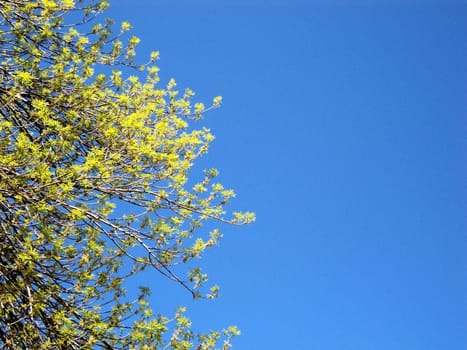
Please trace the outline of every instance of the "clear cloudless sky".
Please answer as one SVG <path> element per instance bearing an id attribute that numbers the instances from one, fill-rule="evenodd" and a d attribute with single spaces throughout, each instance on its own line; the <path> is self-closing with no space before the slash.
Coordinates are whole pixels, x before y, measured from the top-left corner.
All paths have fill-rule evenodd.
<path id="1" fill-rule="evenodd" d="M 108 15 L 118 21 L 129 20 L 141 42 L 137 56 L 143 62 L 151 50 L 159 50 L 162 82 L 174 77 L 180 89 L 191 87 L 199 100 L 209 103 L 216 94 L 224 96 L 223 108 L 207 113 L 200 125 L 210 127 L 216 138 L 209 154 L 197 164 L 196 171 L 213 166 L 221 170 L 220 181 L 238 192 L 231 209 L 256 211 L 258 222 L 246 227 L 222 227 L 224 238 L 219 247 L 209 251 L 199 263 L 209 273 L 211 282 L 221 284 L 221 298 L 213 301 L 193 301 L 187 292 L 149 276 L 140 282 L 155 288 L 151 298 L 155 310 L 171 314 L 177 305 L 186 305 L 195 329 L 203 331 L 237 324 L 243 333 L 234 341 L 235 349 L 386 350 L 461 350 L 467 347 L 466 222 L 465 218 L 467 57 L 467 1 L 455 0 L 152 0 L 113 0 Z"/>

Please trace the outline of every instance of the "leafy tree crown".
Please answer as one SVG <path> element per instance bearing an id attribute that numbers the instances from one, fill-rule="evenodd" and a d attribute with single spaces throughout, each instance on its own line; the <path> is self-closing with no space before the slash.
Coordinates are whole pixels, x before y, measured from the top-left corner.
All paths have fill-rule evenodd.
<path id="1" fill-rule="evenodd" d="M 207 152 L 213 136 L 207 128 L 195 128 L 191 125 L 208 110 L 220 106 L 221 98 L 217 96 L 209 106 L 193 101 L 193 90 L 178 91 L 174 79 L 164 86 L 159 83 L 156 52 L 152 53 L 145 64 L 135 64 L 135 51 L 139 39 L 126 33 L 132 27 L 125 21 L 116 32 L 112 20 L 99 21 L 99 15 L 109 6 L 107 1 L 44 0 L 40 1 L 1 0 L 0 7 L 0 345 L 6 349 L 177 349 L 230 347 L 230 338 L 239 332 L 233 326 L 221 332 L 195 335 L 182 307 L 171 317 L 154 315 L 147 300 L 150 289 L 142 287 L 136 300 L 129 300 L 125 294 L 124 281 L 145 269 L 152 269 L 185 288 L 196 298 L 218 296 L 218 287 L 205 288 L 206 274 L 189 262 L 200 257 L 206 249 L 216 245 L 221 237 L 220 230 L 214 229 L 206 237 L 200 229 L 207 220 L 241 225 L 255 220 L 252 213 L 234 213 L 227 217 L 225 206 L 235 193 L 216 182 L 217 170 L 208 169 L 199 183 L 190 184 L 188 174 L 195 160 Z"/>

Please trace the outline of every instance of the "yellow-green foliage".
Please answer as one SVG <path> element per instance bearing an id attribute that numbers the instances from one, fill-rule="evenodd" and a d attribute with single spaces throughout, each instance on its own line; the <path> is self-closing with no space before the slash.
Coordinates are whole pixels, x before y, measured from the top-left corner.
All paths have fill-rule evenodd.
<path id="1" fill-rule="evenodd" d="M 191 324 L 181 308 L 173 318 L 155 316 L 146 300 L 149 290 L 141 287 L 141 294 L 134 302 L 125 298 L 123 284 L 126 278 L 146 268 L 151 268 L 184 287 L 196 297 L 216 297 L 218 286 L 202 291 L 208 277 L 198 268 L 183 268 L 185 263 L 202 255 L 204 250 L 215 245 L 221 236 L 217 229 L 204 239 L 197 233 L 205 220 L 242 224 L 255 220 L 252 213 L 234 213 L 231 219 L 225 216 L 224 205 L 236 194 L 213 181 L 218 172 L 213 169 L 207 170 L 202 182 L 188 186 L 188 172 L 197 158 L 206 153 L 213 137 L 207 128 L 192 128 L 189 123 L 200 118 L 204 112 L 221 104 L 221 97 L 215 97 L 211 106 L 192 102 L 194 93 L 188 89 L 180 94 L 173 79 L 165 86 L 159 85 L 158 68 L 152 64 L 159 57 L 157 52 L 151 54 L 148 64 L 138 65 L 134 61 L 138 37 L 124 37 L 132 25 L 124 21 L 116 35 L 111 32 L 112 20 L 96 23 L 95 17 L 109 5 L 106 1 L 78 0 L 1 0 L 0 6 L 0 347 L 7 349 L 177 349 L 230 347 L 230 339 L 239 332 L 234 328 L 197 336 L 191 330 Z M 77 18 L 79 13 L 81 17 L 75 25 L 68 23 L 67 18 Z"/>

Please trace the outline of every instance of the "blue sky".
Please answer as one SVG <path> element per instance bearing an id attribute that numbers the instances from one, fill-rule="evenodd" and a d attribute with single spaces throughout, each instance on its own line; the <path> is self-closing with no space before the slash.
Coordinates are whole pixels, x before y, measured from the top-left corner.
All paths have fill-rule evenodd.
<path id="1" fill-rule="evenodd" d="M 236 349 L 389 350 L 461 350 L 466 346 L 466 260 L 465 181 L 466 52 L 467 1 L 376 0 L 288 1 L 182 0 L 113 0 L 108 16 L 133 23 L 133 32 L 142 39 L 138 54 L 142 60 L 152 49 L 161 51 L 160 69 L 163 80 L 174 76 L 180 88 L 191 87 L 205 103 L 222 94 L 225 102 L 221 109 L 208 113 L 202 122 L 217 136 L 212 149 L 197 167 L 218 167 L 223 184 L 238 191 L 232 209 L 255 210 L 258 222 L 245 228 L 222 227 L 225 237 L 220 247 L 207 253 L 201 262 L 213 282 L 221 285 L 222 298 L 209 302 L 192 300 L 186 291 L 154 283 L 153 307 L 168 313 L 179 304 L 188 306 L 195 329 L 204 330 L 237 324 L 243 333 L 234 343 Z"/>

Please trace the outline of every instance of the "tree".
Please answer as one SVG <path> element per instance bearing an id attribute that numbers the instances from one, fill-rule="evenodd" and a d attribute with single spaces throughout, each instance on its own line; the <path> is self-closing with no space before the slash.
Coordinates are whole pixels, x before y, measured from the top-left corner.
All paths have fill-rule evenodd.
<path id="1" fill-rule="evenodd" d="M 99 16 L 108 6 L 107 1 L 74 0 L 1 0 L 0 6 L 0 346 L 5 349 L 179 349 L 212 349 L 223 342 L 224 348 L 230 347 L 230 338 L 238 333 L 234 326 L 223 332 L 196 335 L 190 328 L 190 321 L 180 308 L 172 318 L 154 314 L 146 300 L 150 290 L 142 286 L 140 295 L 134 300 L 126 298 L 124 284 L 128 278 L 146 269 L 152 269 L 185 288 L 196 298 L 217 296 L 218 287 L 204 288 L 207 277 L 201 270 L 188 263 L 201 256 L 204 250 L 216 245 L 221 235 L 218 229 L 212 230 L 207 238 L 200 229 L 206 220 L 242 225 L 255 219 L 252 213 L 233 213 L 231 218 L 226 217 L 225 206 L 235 193 L 215 181 L 217 170 L 207 170 L 199 182 L 188 180 L 188 173 L 196 159 L 206 153 L 213 137 L 207 128 L 194 128 L 189 124 L 201 118 L 205 111 L 219 106 L 221 100 L 218 96 L 210 107 L 192 101 L 193 93 L 189 88 L 180 94 L 172 79 L 166 87 L 159 86 L 158 69 L 154 64 L 159 54 L 152 53 L 148 64 L 135 64 L 135 48 L 139 41 L 135 36 L 128 37 L 129 23 L 122 23 L 120 32 L 113 34 L 113 21 L 98 22 Z"/>

